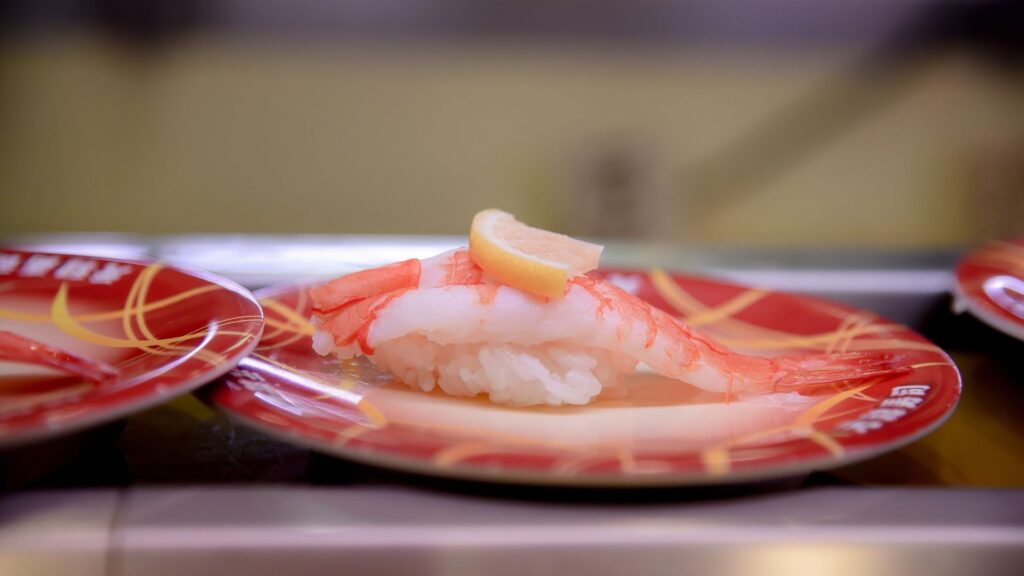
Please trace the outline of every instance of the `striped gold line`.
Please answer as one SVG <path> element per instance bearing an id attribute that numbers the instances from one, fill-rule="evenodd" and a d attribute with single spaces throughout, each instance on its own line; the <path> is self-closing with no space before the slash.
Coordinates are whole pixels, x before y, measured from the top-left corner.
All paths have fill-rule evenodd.
<path id="1" fill-rule="evenodd" d="M 347 427 L 343 431 L 339 433 L 335 439 L 336 443 L 343 445 L 371 430 L 361 425 L 356 424 Z"/>
<path id="2" fill-rule="evenodd" d="M 845 335 L 849 332 L 850 328 L 857 322 L 857 314 L 855 313 L 844 315 L 838 328 L 834 332 L 836 338 L 828 343 L 825 349 L 826 352 L 834 352 L 839 343 L 845 339 Z"/>
<path id="3" fill-rule="evenodd" d="M 12 310 L 0 309 L 0 318 L 11 320 L 26 322 L 48 322 L 51 317 L 48 315 L 21 312 Z"/>
<path id="4" fill-rule="evenodd" d="M 810 439 L 836 454 L 842 454 L 842 447 L 823 434 L 813 429 L 813 424 L 821 419 L 824 413 L 844 400 L 858 394 L 878 381 L 877 379 L 858 387 L 829 397 L 800 414 L 791 424 L 758 431 L 732 438 L 721 444 L 702 450 L 702 460 L 708 472 L 714 475 L 721 475 L 727 473 L 731 467 L 730 450 L 735 447 L 775 435 L 789 433 Z"/>
<path id="5" fill-rule="evenodd" d="M 213 290 L 219 290 L 220 286 L 208 285 L 189 290 L 145 305 L 141 311 L 148 313 Z M 0 318 L 31 322 L 50 322 L 51 315 L 20 312 L 14 310 L 0 309 Z M 84 323 L 120 319 L 125 312 L 123 308 L 118 310 L 83 314 L 72 316 L 77 322 Z M 134 313 L 135 309 L 130 309 L 129 313 Z"/>
<path id="6" fill-rule="evenodd" d="M 846 418 L 846 417 L 858 414 L 863 413 L 865 407 L 859 407 L 837 412 L 829 413 L 829 414 L 821 416 L 815 421 L 815 424 L 821 424 L 829 421 Z M 877 399 L 873 399 L 869 402 L 873 403 L 877 402 Z M 865 399 L 858 396 L 854 398 L 861 400 Z"/>
<path id="7" fill-rule="evenodd" d="M 818 444 L 830 452 L 834 456 L 838 457 L 844 455 L 844 448 L 834 439 L 820 431 L 816 430 L 812 430 L 808 435 L 808 439 Z"/>
<path id="8" fill-rule="evenodd" d="M 829 344 L 838 340 L 842 335 L 835 331 L 826 333 L 810 335 L 789 335 L 774 339 L 770 338 L 759 338 L 753 339 L 718 336 L 716 340 L 731 347 L 758 349 L 807 348 L 826 350 Z M 892 342 L 907 343 L 909 347 L 923 344 L 912 340 L 876 339 L 862 339 L 851 341 L 847 349 L 875 349 L 879 346 L 870 343 Z M 858 329 L 858 336 L 880 333 L 891 332 L 900 327 L 896 325 L 872 324 Z M 923 349 L 935 349 L 935 346 L 923 346 Z"/>
<path id="9" fill-rule="evenodd" d="M 298 299 L 294 308 L 286 305 L 273 298 L 267 298 L 261 299 L 261 304 L 265 309 L 275 312 L 286 320 L 284 323 L 268 315 L 265 319 L 266 324 L 274 329 L 270 332 L 265 334 L 259 345 L 259 350 L 270 350 L 290 345 L 305 336 L 312 336 L 315 331 L 315 327 L 297 311 L 304 308 L 308 297 L 306 291 L 302 290 L 298 295 Z M 289 333 L 288 337 L 281 341 L 273 342 L 272 340 L 283 333 Z"/>
<path id="10" fill-rule="evenodd" d="M 382 428 L 388 425 L 388 420 L 382 412 L 373 404 L 364 397 L 359 402 L 357 406 L 359 410 L 365 414 L 376 428 Z"/>
<path id="11" fill-rule="evenodd" d="M 132 304 L 136 323 L 141 333 L 146 339 L 151 340 L 156 338 L 148 326 L 144 309 L 150 289 L 156 277 L 163 268 L 162 264 L 153 264 L 145 268 L 138 278 L 141 282 L 139 290 L 136 296 L 136 303 Z M 225 355 L 206 349 L 195 352 L 195 357 L 213 366 L 220 364 L 226 359 Z M 158 351 L 147 347 L 148 352 L 153 353 L 158 352 L 162 355 L 176 355 L 188 353 L 192 351 L 191 347 L 177 345 L 167 346 L 167 351 Z M 197 332 L 204 338 L 209 334 L 209 330 L 205 328 Z M 236 342 L 236 346 L 240 343 Z"/>
<path id="12" fill-rule="evenodd" d="M 129 340 L 136 342 L 138 339 L 132 324 L 133 316 L 131 311 L 136 305 L 138 301 L 138 295 L 149 267 L 145 267 L 141 273 L 137 275 L 123 304 L 121 313 L 122 331 Z M 135 346 L 144 352 L 151 353 L 155 352 L 151 346 L 144 344 Z"/>
<path id="13" fill-rule="evenodd" d="M 874 402 L 878 401 L 878 399 L 867 394 L 862 392 L 859 392 L 852 397 L 853 398 L 869 402 Z"/>
<path id="14" fill-rule="evenodd" d="M 151 331 L 146 322 L 146 314 L 141 310 L 141 306 L 145 303 L 152 281 L 159 272 L 162 267 L 160 264 L 154 264 L 146 267 L 137 277 L 136 282 L 138 289 L 135 295 L 135 301 L 131 302 L 131 296 L 126 304 L 128 308 L 126 310 L 126 334 L 133 338 L 135 336 L 129 332 L 127 327 L 130 327 L 132 314 L 128 311 L 134 309 L 134 314 L 135 322 L 141 335 L 149 340 L 155 339 L 155 335 Z M 148 347 L 142 347 L 147 351 L 152 352 Z"/>
<path id="15" fill-rule="evenodd" d="M 894 338 L 886 339 L 866 339 L 856 340 L 850 343 L 848 350 L 853 351 L 883 350 L 898 349 L 920 350 L 941 353 L 942 349 L 930 343 L 911 340 Z"/>
<path id="16" fill-rule="evenodd" d="M 301 339 L 307 337 L 300 333 L 293 333 L 283 340 L 275 342 L 267 342 L 268 338 L 266 336 L 260 340 L 260 344 L 257 348 L 258 350 L 263 351 L 278 349 L 288 346 Z"/>
<path id="17" fill-rule="evenodd" d="M 833 346 L 833 350 L 840 353 L 846 352 L 854 340 L 865 333 L 873 323 L 875 317 L 859 312 L 850 315 L 854 317 L 846 330 L 842 332 L 841 337 Z"/>
<path id="18" fill-rule="evenodd" d="M 273 318 L 265 318 L 266 325 L 275 328 L 275 332 L 267 335 L 267 337 L 285 332 L 292 333 L 296 332 L 293 329 L 294 325 L 289 323 L 279 321 Z"/>
<path id="19" fill-rule="evenodd" d="M 64 332 L 80 340 L 103 346 L 118 348 L 139 348 L 143 346 L 168 346 L 201 337 L 197 334 L 147 340 L 117 338 L 96 333 L 85 328 L 75 321 L 68 309 L 68 287 L 65 282 L 58 289 L 51 306 L 51 317 L 54 324 Z"/>
<path id="20" fill-rule="evenodd" d="M 687 293 L 661 268 L 652 268 L 649 273 L 649 278 L 659 294 L 665 300 L 679 313 L 685 317 L 689 317 L 702 311 L 707 310 L 705 306 Z"/>
<path id="21" fill-rule="evenodd" d="M 747 308 L 765 296 L 768 292 L 758 289 L 751 289 L 742 293 L 725 303 L 716 307 L 696 314 L 686 319 L 687 325 L 696 326 L 715 323 L 725 318 L 731 317 L 735 314 Z"/>
<path id="22" fill-rule="evenodd" d="M 482 442 L 466 442 L 451 446 L 440 451 L 433 456 L 432 461 L 439 466 L 445 467 L 453 465 L 459 462 L 478 455 L 491 453 L 495 450 L 490 443 Z"/>
<path id="23" fill-rule="evenodd" d="M 802 348 L 825 351 L 843 338 L 842 327 L 829 332 L 812 335 L 797 335 L 750 324 L 731 317 L 723 317 L 716 320 L 717 332 L 715 336 L 717 341 L 730 346 L 757 349 L 771 349 Z M 683 316 L 683 321 L 689 323 L 689 317 L 710 313 L 710 309 L 691 296 L 662 269 L 654 268 L 649 273 L 649 278 L 662 298 Z M 895 331 L 903 328 L 899 325 L 872 323 L 856 329 L 855 336 Z"/>
<path id="24" fill-rule="evenodd" d="M 288 324 L 290 330 L 307 335 L 312 335 L 315 331 L 315 327 L 305 318 L 289 307 L 272 298 L 265 298 L 260 301 L 264 307 L 275 312 L 285 318 Z"/>
<path id="25" fill-rule="evenodd" d="M 164 308 L 177 303 L 197 296 L 204 293 L 222 289 L 216 285 L 208 285 L 191 289 L 141 306 L 139 310 L 131 310 L 132 313 L 147 313 Z M 76 317 L 76 320 L 83 322 L 90 322 L 114 319 L 120 317 L 123 312 L 119 310 L 113 311 L 84 314 Z"/>
<path id="26" fill-rule="evenodd" d="M 812 426 L 817 420 L 822 415 L 830 409 L 847 399 L 852 397 L 873 385 L 877 383 L 880 379 L 873 379 L 872 381 L 831 396 L 809 408 L 798 416 L 794 421 L 792 426 L 798 428 Z"/>
<path id="27" fill-rule="evenodd" d="M 731 468 L 731 463 L 728 448 L 722 448 L 718 447 L 704 450 L 700 456 L 705 468 L 710 475 L 719 476 L 727 474 Z"/>

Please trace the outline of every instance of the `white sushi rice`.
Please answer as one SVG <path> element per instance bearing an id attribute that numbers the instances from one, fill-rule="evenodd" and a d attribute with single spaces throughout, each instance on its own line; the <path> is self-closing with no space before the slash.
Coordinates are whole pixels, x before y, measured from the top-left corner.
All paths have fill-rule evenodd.
<path id="1" fill-rule="evenodd" d="M 510 344 L 437 344 L 420 335 L 410 335 L 383 343 L 370 358 L 379 369 L 389 372 L 412 388 L 430 391 L 438 386 L 449 395 L 469 397 L 484 394 L 493 402 L 512 406 L 586 404 L 606 389 L 615 387 L 623 374 L 632 373 L 636 362 L 627 356 L 602 349 L 552 345 L 541 348 Z"/>

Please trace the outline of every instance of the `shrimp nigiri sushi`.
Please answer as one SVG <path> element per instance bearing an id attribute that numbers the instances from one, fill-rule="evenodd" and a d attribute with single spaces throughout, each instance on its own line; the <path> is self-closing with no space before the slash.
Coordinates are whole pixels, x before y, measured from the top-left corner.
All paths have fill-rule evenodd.
<path id="1" fill-rule="evenodd" d="M 480 213 L 474 221 L 471 245 L 423 260 L 413 259 L 347 275 L 309 289 L 316 327 L 312 346 L 317 353 L 345 359 L 362 356 L 410 387 L 426 391 L 438 388 L 451 396 L 486 396 L 494 403 L 516 406 L 587 404 L 604 391 L 613 390 L 642 363 L 659 374 L 708 391 L 739 395 L 798 390 L 835 381 L 867 378 L 893 372 L 892 358 L 880 353 L 818 354 L 763 358 L 737 353 L 696 332 L 678 319 L 610 283 L 584 273 L 595 267 L 600 247 L 522 225 L 505 213 L 492 210 Z M 499 236 L 520 242 L 498 254 L 487 236 L 477 236 L 488 218 L 500 221 Z M 543 254 L 535 257 L 519 248 L 532 233 L 540 236 Z"/>

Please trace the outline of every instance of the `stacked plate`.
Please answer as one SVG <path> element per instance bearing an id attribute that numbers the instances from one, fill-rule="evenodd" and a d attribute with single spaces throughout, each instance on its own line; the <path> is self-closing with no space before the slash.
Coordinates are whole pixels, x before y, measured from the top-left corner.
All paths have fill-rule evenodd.
<path id="1" fill-rule="evenodd" d="M 214 275 L 151 262 L 0 249 L 0 448 L 9 448 L 70 433 L 115 420 L 188 393 L 226 373 L 255 348 L 263 329 L 263 311 L 253 296 L 239 285 Z M 103 368 L 99 376 L 77 369 L 84 361 Z M 42 351 L 29 362 L 29 349 Z"/>

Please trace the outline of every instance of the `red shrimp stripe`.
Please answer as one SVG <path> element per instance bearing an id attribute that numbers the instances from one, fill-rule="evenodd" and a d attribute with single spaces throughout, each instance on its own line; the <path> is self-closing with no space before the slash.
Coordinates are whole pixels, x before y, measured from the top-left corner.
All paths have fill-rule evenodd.
<path id="1" fill-rule="evenodd" d="M 605 310 L 615 309 L 624 320 L 634 321 L 640 319 L 645 323 L 647 331 L 645 344 L 645 348 L 650 348 L 654 344 L 658 331 L 658 324 L 654 317 L 652 308 L 649 304 L 630 295 L 616 286 L 608 282 L 597 281 L 587 275 L 572 279 L 572 283 L 578 285 L 588 291 L 599 303 L 598 316 L 602 317 Z M 624 336 L 624 332 L 629 324 L 624 322 L 620 327 L 620 336 Z"/>
<path id="2" fill-rule="evenodd" d="M 349 345 L 357 336 L 365 318 L 376 302 L 377 298 L 365 298 L 350 303 L 329 315 L 319 327 L 332 335 L 335 346 L 342 347 Z"/>
<path id="3" fill-rule="evenodd" d="M 362 323 L 359 327 L 356 333 L 356 338 L 361 350 L 364 355 L 373 355 L 374 349 L 368 344 L 368 336 L 369 330 L 376 319 L 378 312 L 384 308 L 394 299 L 413 289 L 408 289 L 395 291 L 375 299 L 374 305 L 370 307 Z"/>
<path id="4" fill-rule="evenodd" d="M 321 327 L 332 335 L 335 346 L 344 347 L 357 342 L 363 355 L 373 355 L 374 349 L 368 342 L 369 330 L 376 318 L 379 311 L 385 307 L 395 298 L 402 295 L 411 289 L 406 289 L 392 292 L 371 298 L 365 298 L 351 303 L 327 317 Z"/>
<path id="5" fill-rule="evenodd" d="M 309 294 L 315 313 L 328 314 L 356 301 L 378 295 L 404 289 L 415 288 L 419 283 L 421 268 L 419 259 L 411 259 L 377 268 L 351 273 L 310 289 Z"/>
<path id="6" fill-rule="evenodd" d="M 449 260 L 445 265 L 446 270 L 445 283 L 446 286 L 460 285 L 475 285 L 483 283 L 483 270 L 472 260 L 468 251 L 464 250 L 460 250 L 452 254 Z"/>

